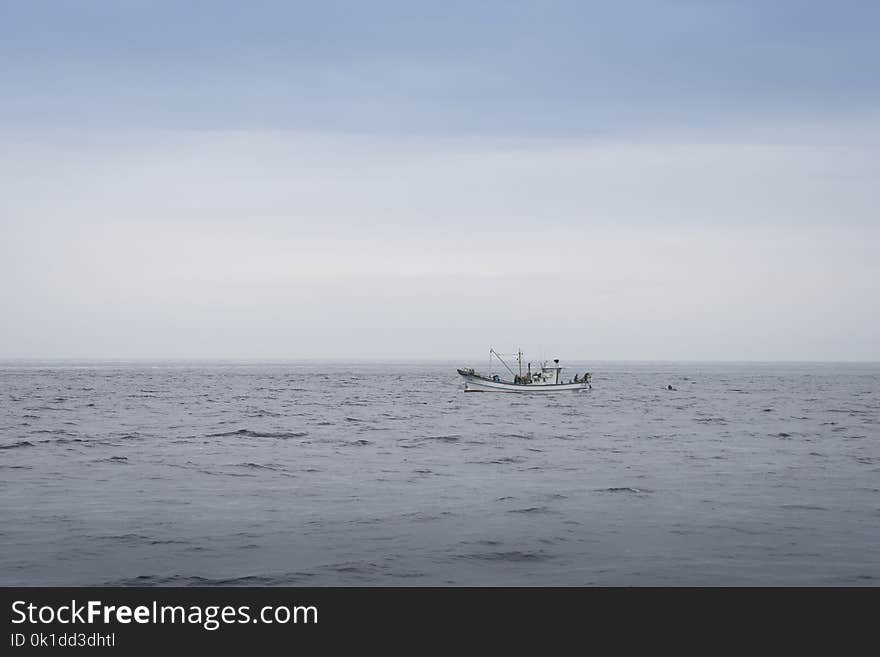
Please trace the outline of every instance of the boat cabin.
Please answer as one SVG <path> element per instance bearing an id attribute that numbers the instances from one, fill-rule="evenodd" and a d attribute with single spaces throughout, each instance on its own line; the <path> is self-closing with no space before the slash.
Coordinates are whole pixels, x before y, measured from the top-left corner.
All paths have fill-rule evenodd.
<path id="1" fill-rule="evenodd" d="M 559 366 L 559 359 L 554 359 L 552 365 L 548 365 L 547 361 L 542 362 L 538 371 L 532 372 L 531 363 L 527 363 L 527 373 L 523 378 L 523 380 L 515 381 L 517 383 L 521 383 L 543 385 L 551 385 L 561 383 L 561 372 L 563 368 Z M 519 379 L 518 375 L 515 379 Z"/>

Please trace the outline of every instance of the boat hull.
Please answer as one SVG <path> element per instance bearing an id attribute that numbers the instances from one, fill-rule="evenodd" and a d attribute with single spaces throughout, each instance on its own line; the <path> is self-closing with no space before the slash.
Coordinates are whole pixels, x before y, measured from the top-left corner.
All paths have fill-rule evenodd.
<path id="1" fill-rule="evenodd" d="M 496 392 L 526 394 L 549 394 L 565 392 L 578 392 L 590 390 L 590 383 L 540 384 L 517 384 L 501 381 L 495 381 L 472 375 L 458 372 L 465 382 L 464 392 Z"/>

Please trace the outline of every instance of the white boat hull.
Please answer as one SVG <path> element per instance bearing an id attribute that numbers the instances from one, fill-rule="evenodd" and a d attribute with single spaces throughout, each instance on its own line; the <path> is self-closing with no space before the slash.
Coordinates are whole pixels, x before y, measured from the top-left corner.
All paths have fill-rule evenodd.
<path id="1" fill-rule="evenodd" d="M 465 382 L 464 392 L 498 392 L 528 394 L 547 394 L 563 392 L 577 392 L 589 390 L 591 385 L 586 382 L 555 384 L 517 384 L 501 381 L 488 380 L 482 377 L 460 373 Z"/>

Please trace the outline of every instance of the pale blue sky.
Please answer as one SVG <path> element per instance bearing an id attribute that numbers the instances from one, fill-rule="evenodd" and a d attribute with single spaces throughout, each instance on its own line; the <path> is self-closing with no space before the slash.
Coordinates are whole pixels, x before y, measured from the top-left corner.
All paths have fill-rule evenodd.
<path id="1" fill-rule="evenodd" d="M 880 230 L 878 224 L 880 157 L 880 3 L 868 2 L 299 2 L 0 1 L 0 302 L 0 357 L 482 357 L 488 345 L 547 349 L 578 359 L 713 359 L 880 360 Z"/>
<path id="2" fill-rule="evenodd" d="M 282 129 L 401 133 L 589 136 L 648 132 L 659 127 L 717 126 L 722 121 L 806 118 L 876 109 L 880 87 L 876 82 L 880 59 L 880 4 L 874 2 L 744 1 L 690 0 L 599 2 L 236 2 L 3 0 L 0 18 L 0 65 L 4 81 L 2 115 L 5 121 L 58 126 L 100 125 L 107 128 Z"/>

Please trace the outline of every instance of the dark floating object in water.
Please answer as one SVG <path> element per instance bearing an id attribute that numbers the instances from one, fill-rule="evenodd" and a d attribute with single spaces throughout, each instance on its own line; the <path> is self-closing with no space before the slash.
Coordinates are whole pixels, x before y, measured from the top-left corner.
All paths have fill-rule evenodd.
<path id="1" fill-rule="evenodd" d="M 676 389 L 670 384 L 668 384 L 667 383 L 666 390 L 673 391 Z"/>

